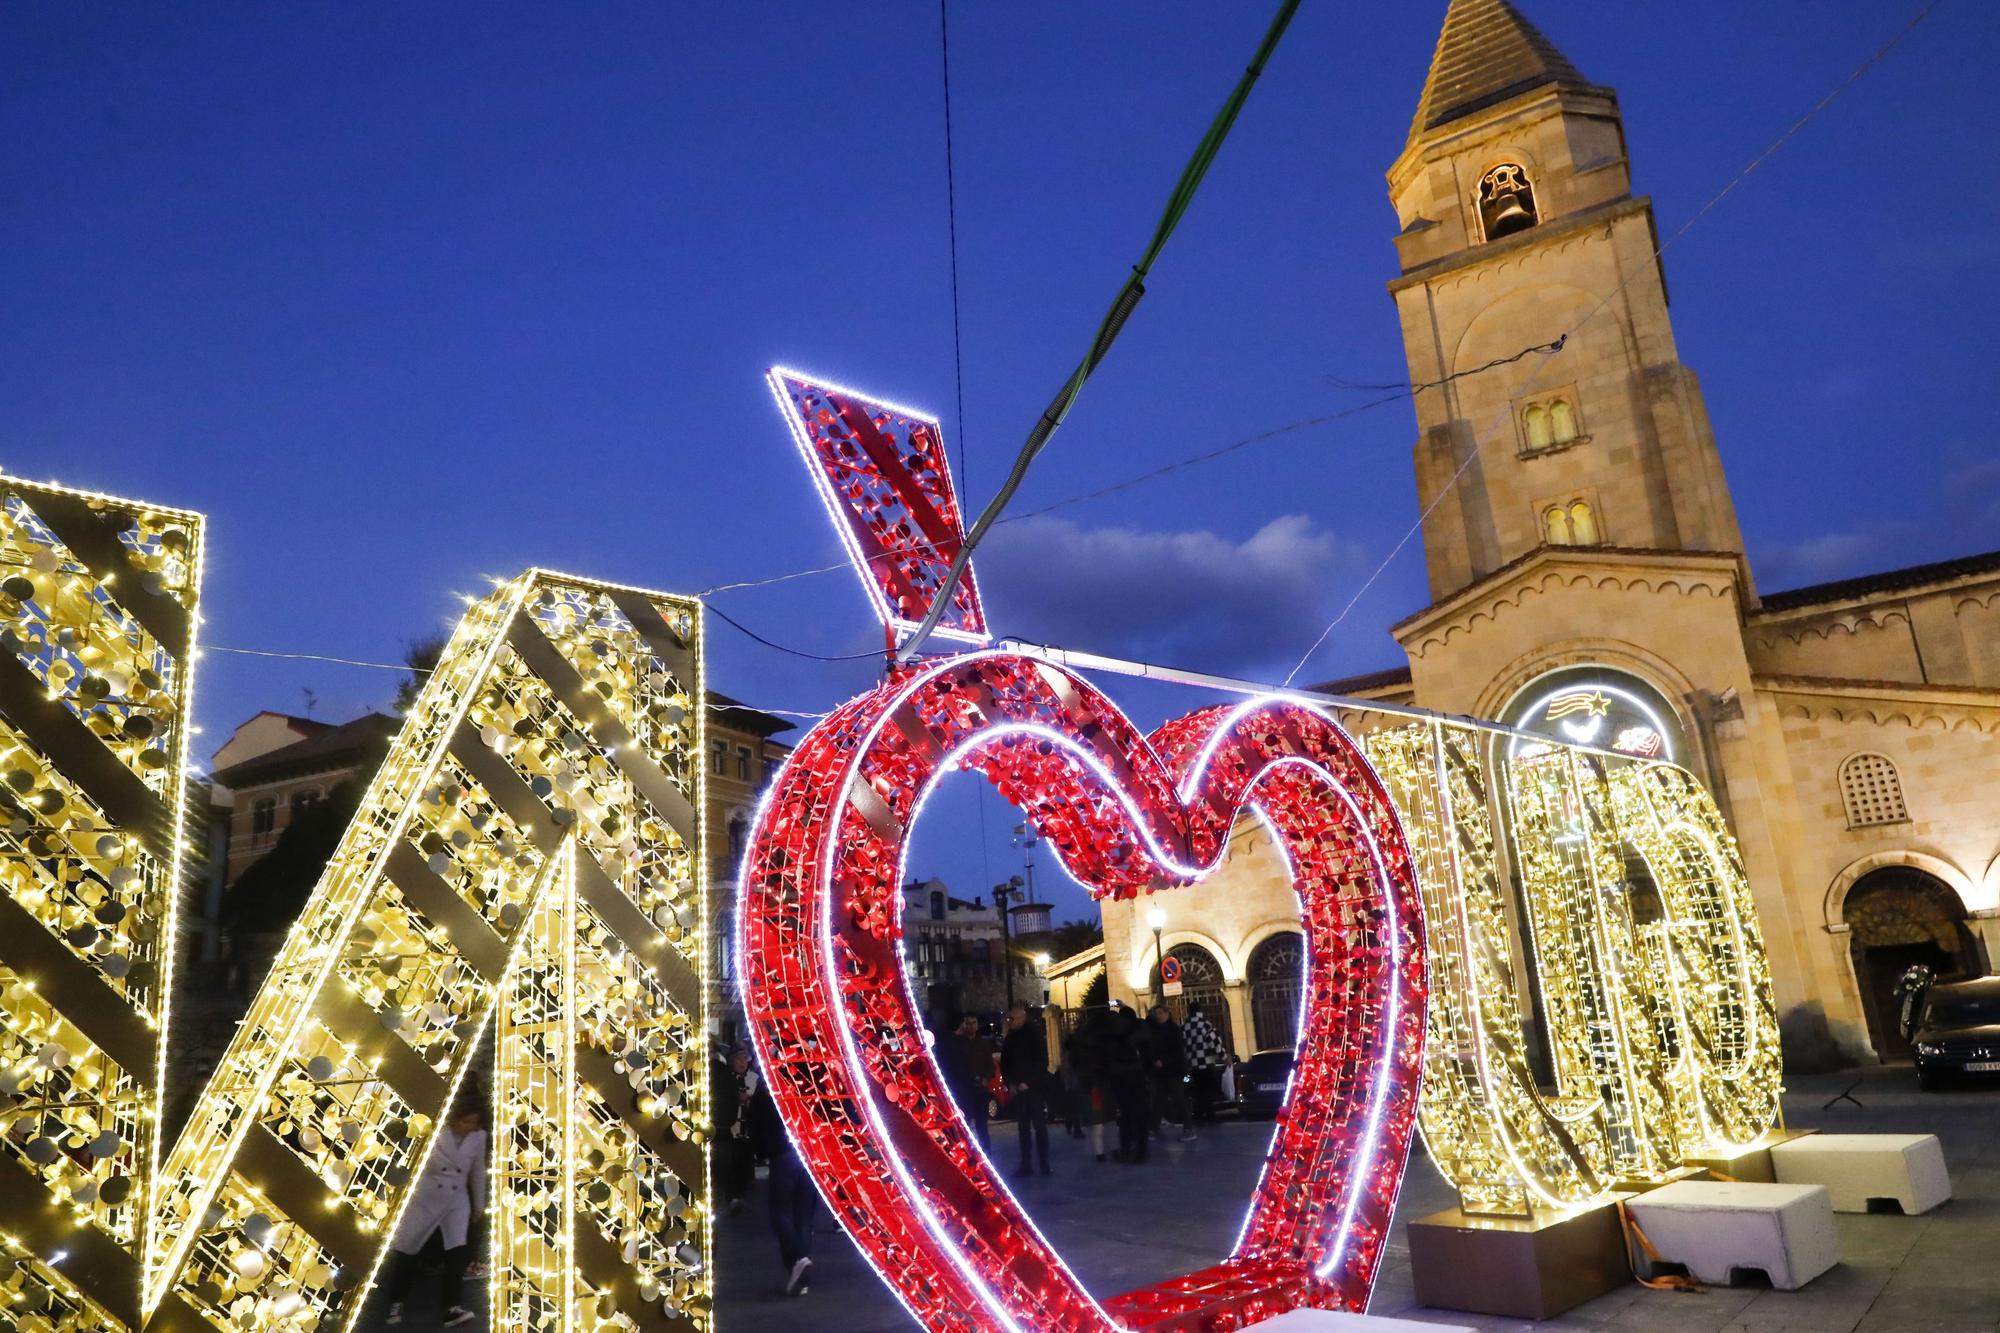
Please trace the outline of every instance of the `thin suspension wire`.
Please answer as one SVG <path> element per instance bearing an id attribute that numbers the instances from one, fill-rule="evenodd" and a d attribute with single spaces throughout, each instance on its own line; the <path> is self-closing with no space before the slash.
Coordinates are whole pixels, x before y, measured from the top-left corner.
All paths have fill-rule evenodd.
<path id="1" fill-rule="evenodd" d="M 388 663 L 321 654 L 264 650 L 227 646 L 211 643 L 202 643 L 197 646 L 200 653 L 220 653 L 265 658 L 321 662 L 349 666 L 404 671 L 427 675 L 429 669 L 412 667 L 406 664 Z"/>
<path id="2" fill-rule="evenodd" d="M 1536 352 L 1561 350 L 1563 338 L 1549 343 L 1538 344 L 1434 380 L 1413 384 L 1407 382 L 1380 386 L 1397 392 L 1340 411 L 1309 417 L 1276 426 L 1213 449 L 1190 455 L 1089 491 L 1076 493 L 1030 510 L 1004 515 L 995 521 L 995 527 L 1094 500 L 1162 478 L 1177 471 L 1211 462 L 1250 446 L 1357 415 L 1408 399 L 1416 392 L 1438 387 L 1519 361 Z M 846 561 L 760 578 L 713 585 L 693 595 L 704 598 L 721 592 L 764 587 L 852 567 Z M 868 562 L 889 561 L 900 557 L 893 551 L 865 557 Z M 916 543 L 919 549 L 936 549 L 927 543 Z"/>
<path id="3" fill-rule="evenodd" d="M 252 649 L 214 644 L 200 644 L 199 652 L 217 652 L 272 659 L 311 661 L 361 668 L 393 671 L 421 678 L 434 674 L 434 668 L 383 662 L 325 654 Z M 706 707 L 719 712 L 743 709 L 779 715 L 818 719 L 827 716 L 825 712 L 768 707 L 739 703 L 729 704 L 708 703 Z M 129 700 L 105 699 L 98 702 L 130 702 Z M 718 611 L 718 615 L 727 621 L 729 617 Z M 876 656 L 870 652 L 861 656 Z"/>
<path id="4" fill-rule="evenodd" d="M 1878 48 L 1737 173 L 1649 254 L 1645 264 L 1655 263 L 1754 171 L 1759 169 L 1937 10 L 1944 0 L 1929 0 L 1885 43 Z M 1288 686 L 1398 555 L 1498 433 L 1498 424 L 1509 412 L 1504 406 L 1498 420 L 1475 439 L 1474 445 L 1444 485 L 1387 554 L 1284 678 Z M 1642 264 L 1620 274 L 1619 282 L 1607 292 L 1554 344 L 1557 349 L 1603 311 L 1646 266 Z M 1538 387 L 1554 359 L 1553 351 L 1544 357 L 1507 398 L 1516 399 Z"/>
<path id="5" fill-rule="evenodd" d="M 940 0 L 941 56 L 943 91 L 943 122 L 946 165 L 948 238 L 949 242 L 955 400 L 955 426 L 959 457 L 959 489 L 969 493 L 970 481 L 967 467 L 962 366 L 961 319 L 957 244 L 956 239 L 955 172 L 951 109 L 950 60 L 948 0 Z"/>
<path id="6" fill-rule="evenodd" d="M 1006 477 L 959 546 L 922 621 L 894 653 L 898 660 L 907 661 L 915 656 L 954 603 L 954 592 L 977 546 L 1019 488 L 1029 467 L 1066 419 L 1085 384 L 1107 354 L 1144 293 L 1144 280 L 1188 208 L 1254 86 L 1297 10 L 1300 0 L 1283 0 L 1258 49 L 1185 166 L 1144 252 L 1113 298 L 1086 353 L 1030 431 Z"/>
<path id="7" fill-rule="evenodd" d="M 792 647 L 772 640 L 742 624 L 716 606 L 705 603 L 705 608 L 723 621 L 758 643 L 778 651 L 802 658 L 825 662 L 836 662 L 878 658 L 882 655 L 879 649 L 850 654 L 826 655 Z"/>

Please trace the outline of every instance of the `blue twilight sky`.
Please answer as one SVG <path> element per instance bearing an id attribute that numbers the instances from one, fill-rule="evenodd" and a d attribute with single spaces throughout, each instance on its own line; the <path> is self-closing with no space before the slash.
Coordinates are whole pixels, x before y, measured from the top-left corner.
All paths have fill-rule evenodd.
<path id="1" fill-rule="evenodd" d="M 453 594 L 533 562 L 681 591 L 808 568 L 840 558 L 759 376 L 780 360 L 939 411 L 956 452 L 937 7 L 928 4 L 792 5 L 55 4 L 0 8 L 0 468 L 204 509 L 212 520 L 205 635 L 213 644 L 387 659 L 455 614 Z M 2000 546 L 1991 312 L 2000 301 L 2000 6 L 1954 0 L 1700 222 L 1667 256 L 1681 356 L 1701 374 L 1761 584 L 1769 589 Z M 1360 404 L 1406 372 L 1385 282 L 1395 270 L 1383 173 L 1402 145 L 1445 4 L 1312 2 L 1303 8 L 1163 261 L 1131 326 L 1019 498 L 1030 509 L 1278 425 Z M 1271 5 L 958 3 L 951 10 L 967 478 L 975 509 L 1070 365 L 1152 226 L 1166 190 L 1266 24 Z M 1220 462 L 1000 530 L 978 567 L 1000 631 L 1249 676 L 1282 675 L 1415 520 L 1406 401 L 1239 451 Z M 1523 3 L 1587 76 L 1620 90 L 1637 187 L 1668 234 L 1908 19 L 1915 1 Z M 389 673 L 210 654 L 197 703 L 209 747 L 261 706 L 345 719 L 390 697 Z M 850 574 L 723 594 L 722 606 L 775 639 L 832 654 L 880 642 Z M 754 704 L 819 710 L 870 680 L 869 663 L 829 665 L 778 655 L 713 624 L 713 681 Z M 1386 626 L 1424 602 L 1421 550 L 1411 543 L 1312 662 L 1307 679 L 1394 663 Z M 970 891 L 1007 872 L 1005 851 L 978 845 L 977 801 L 950 791 L 916 861 Z M 1114 686 L 1147 724 L 1195 699 Z M 1014 820 L 989 799 L 988 844 Z"/>

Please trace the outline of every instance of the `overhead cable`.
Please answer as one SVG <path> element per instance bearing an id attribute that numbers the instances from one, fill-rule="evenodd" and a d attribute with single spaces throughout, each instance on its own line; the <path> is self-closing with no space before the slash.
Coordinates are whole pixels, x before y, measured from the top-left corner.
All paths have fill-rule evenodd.
<path id="1" fill-rule="evenodd" d="M 975 549 L 1017 491 L 1028 468 L 1066 418 L 1087 380 L 1103 359 L 1144 293 L 1144 279 L 1185 213 L 1255 83 L 1298 8 L 1299 0 L 1284 0 L 1257 51 L 1185 167 L 1146 250 L 1112 301 L 1086 354 L 1034 426 L 1003 483 L 957 550 L 925 617 L 897 651 L 899 661 L 915 657 L 953 602 L 953 595 Z"/>

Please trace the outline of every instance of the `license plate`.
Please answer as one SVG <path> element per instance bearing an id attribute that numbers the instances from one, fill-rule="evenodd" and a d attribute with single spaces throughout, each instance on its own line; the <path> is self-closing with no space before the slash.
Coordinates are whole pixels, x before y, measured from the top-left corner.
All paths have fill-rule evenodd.
<path id="1" fill-rule="evenodd" d="M 1966 1072 L 1983 1073 L 2000 1072 L 2000 1061 L 1987 1061 L 1985 1062 L 1972 1062 L 1965 1065 Z"/>
<path id="2" fill-rule="evenodd" d="M 1263 1083 L 1258 1085 L 1258 1090 L 1262 1092 L 1284 1092 L 1286 1085 L 1282 1083 Z"/>

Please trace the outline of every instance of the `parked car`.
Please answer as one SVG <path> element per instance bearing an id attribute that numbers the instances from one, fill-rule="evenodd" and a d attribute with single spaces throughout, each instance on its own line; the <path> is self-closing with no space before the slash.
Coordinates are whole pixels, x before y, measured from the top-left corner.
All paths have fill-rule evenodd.
<path id="1" fill-rule="evenodd" d="M 1927 988 L 1911 1038 L 1920 1085 L 1928 1090 L 1955 1076 L 2000 1076 L 2000 974 L 1964 981 L 1934 983 Z"/>
<path id="2" fill-rule="evenodd" d="M 1247 1118 L 1270 1118 L 1276 1115 L 1288 1090 L 1295 1063 L 1295 1052 L 1289 1048 L 1275 1048 L 1257 1052 L 1236 1067 L 1235 1077 L 1242 1117 Z"/>

